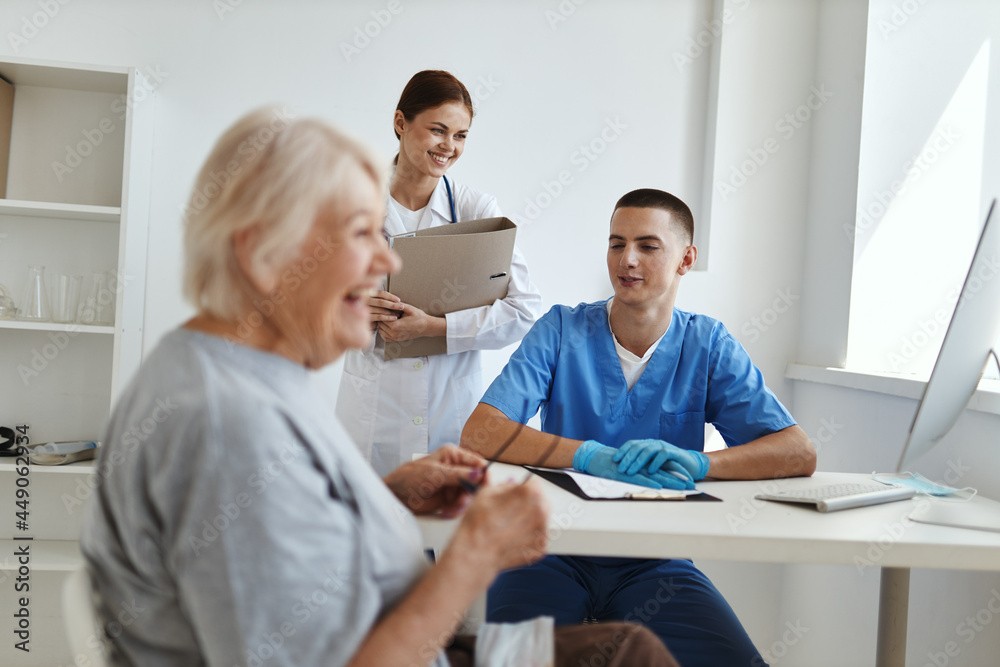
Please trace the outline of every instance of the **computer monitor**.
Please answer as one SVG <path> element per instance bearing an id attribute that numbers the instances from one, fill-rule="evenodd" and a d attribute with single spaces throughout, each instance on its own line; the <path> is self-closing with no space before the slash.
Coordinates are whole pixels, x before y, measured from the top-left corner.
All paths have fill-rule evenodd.
<path id="1" fill-rule="evenodd" d="M 1000 261 L 1000 221 L 992 220 L 998 202 L 993 199 L 969 270 L 930 378 L 926 385 L 897 469 L 902 471 L 946 435 L 962 413 L 978 385 L 1000 333 L 1000 276 L 996 267 Z"/>
<path id="2" fill-rule="evenodd" d="M 912 424 L 897 470 L 904 470 L 945 436 L 958 419 L 976 389 L 991 355 L 995 356 L 994 346 L 1000 335 L 1000 272 L 997 268 L 1000 263 L 1000 220 L 992 219 L 1000 216 L 995 198 L 989 209 L 975 253 L 934 367 L 926 386 Z M 1000 530 L 1000 513 L 994 508 L 974 511 L 960 503 L 940 503 L 927 506 L 917 515 L 910 517 L 923 522 L 990 530 Z"/>

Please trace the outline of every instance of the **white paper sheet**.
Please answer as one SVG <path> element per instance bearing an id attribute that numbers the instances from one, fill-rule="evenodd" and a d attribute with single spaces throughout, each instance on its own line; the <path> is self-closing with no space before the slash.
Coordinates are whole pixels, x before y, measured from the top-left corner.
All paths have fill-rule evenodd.
<path id="1" fill-rule="evenodd" d="M 662 498 L 671 499 L 683 499 L 690 495 L 696 495 L 702 492 L 696 489 L 689 490 L 655 489 L 639 485 L 598 477 L 568 469 L 541 468 L 533 466 L 524 466 L 529 469 L 535 469 L 564 474 L 572 478 L 584 493 L 592 499 Z"/>

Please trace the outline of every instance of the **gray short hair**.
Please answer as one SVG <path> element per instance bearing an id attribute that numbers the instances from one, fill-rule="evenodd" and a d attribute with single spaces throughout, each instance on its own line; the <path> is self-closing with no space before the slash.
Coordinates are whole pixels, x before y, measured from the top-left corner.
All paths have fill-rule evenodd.
<path id="1" fill-rule="evenodd" d="M 279 270 L 294 260 L 320 209 L 343 192 L 345 175 L 350 167 L 366 170 L 384 193 L 385 170 L 366 148 L 322 120 L 313 118 L 298 119 L 285 108 L 267 107 L 253 111 L 239 120 L 220 137 L 201 169 L 184 214 L 184 296 L 200 311 L 233 322 L 250 306 L 250 294 L 234 253 L 233 238 L 237 232 L 257 224 L 259 228 L 258 242 L 250 263 L 257 276 L 268 270 Z"/>

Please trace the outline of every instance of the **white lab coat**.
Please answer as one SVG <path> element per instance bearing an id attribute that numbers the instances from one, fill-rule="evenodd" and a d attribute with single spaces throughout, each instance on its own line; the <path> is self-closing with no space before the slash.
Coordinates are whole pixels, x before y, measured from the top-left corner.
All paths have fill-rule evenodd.
<path id="1" fill-rule="evenodd" d="M 530 279 L 523 255 L 514 248 L 507 297 L 490 305 L 447 314 L 447 354 L 384 361 L 384 341 L 375 335 L 367 350 L 347 352 L 336 407 L 337 416 L 380 476 L 384 476 L 417 454 L 430 452 L 447 443 L 457 444 L 466 421 L 480 399 L 483 391 L 479 349 L 501 349 L 521 339 L 541 313 L 541 297 Z M 450 180 L 459 221 L 503 216 L 495 198 Z M 418 229 L 450 224 L 451 214 L 447 191 L 441 178 L 417 224 Z M 391 235 L 410 232 L 391 206 L 387 206 L 385 229 Z"/>

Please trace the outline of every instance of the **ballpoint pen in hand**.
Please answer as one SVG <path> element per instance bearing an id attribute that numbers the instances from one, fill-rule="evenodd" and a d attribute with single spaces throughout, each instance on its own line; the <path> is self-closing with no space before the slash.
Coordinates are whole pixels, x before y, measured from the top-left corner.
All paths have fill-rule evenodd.
<path id="1" fill-rule="evenodd" d="M 482 470 L 481 480 L 478 484 L 464 479 L 460 480 L 461 486 L 470 493 L 475 493 L 478 489 L 485 479 L 486 472 L 490 465 L 499 458 L 502 453 L 512 444 L 524 426 L 524 423 L 519 423 L 513 434 L 508 439 L 498 450 L 487 463 Z M 558 434 L 553 434 L 553 439 L 535 465 L 542 466 L 556 448 L 561 438 Z M 557 422 L 561 424 L 562 407 L 560 404 L 557 408 Z M 530 479 L 531 474 L 525 480 Z"/>
<path id="2" fill-rule="evenodd" d="M 491 464 L 510 446 L 519 434 L 524 425 L 523 423 L 519 423 L 517 427 L 511 435 L 497 451 L 493 454 L 493 458 L 481 469 L 481 480 L 485 480 L 486 472 Z M 468 492 L 474 494 L 478 489 L 482 482 L 477 483 L 464 479 L 460 479 L 461 486 Z"/>

